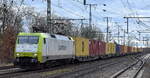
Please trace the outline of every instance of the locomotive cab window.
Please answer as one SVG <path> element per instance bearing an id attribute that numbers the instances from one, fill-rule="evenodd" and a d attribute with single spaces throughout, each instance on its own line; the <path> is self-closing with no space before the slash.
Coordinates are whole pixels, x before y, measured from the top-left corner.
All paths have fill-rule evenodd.
<path id="1" fill-rule="evenodd" d="M 18 36 L 18 44 L 38 44 L 39 38 L 38 36 Z"/>

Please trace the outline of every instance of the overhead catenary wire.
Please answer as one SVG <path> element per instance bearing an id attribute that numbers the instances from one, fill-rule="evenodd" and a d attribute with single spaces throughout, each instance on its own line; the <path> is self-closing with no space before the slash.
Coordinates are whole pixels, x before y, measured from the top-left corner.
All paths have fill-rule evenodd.
<path id="1" fill-rule="evenodd" d="M 86 18 L 85 17 L 72 11 L 62 7 L 60 7 L 54 4 L 51 4 L 54 6 L 62 9 L 67 12 L 71 14 L 73 14 L 82 18 Z"/>
<path id="2" fill-rule="evenodd" d="M 51 4 L 54 6 L 62 9 L 67 12 L 71 14 L 73 14 L 82 18 L 87 18 L 83 16 L 82 16 L 79 14 L 75 13 L 72 11 L 68 9 L 58 6 L 54 4 Z M 95 18 L 101 19 L 100 18 L 94 15 L 92 16 Z M 87 13 L 87 10 L 86 11 Z"/>
<path id="3" fill-rule="evenodd" d="M 99 20 L 100 22 L 101 18 L 99 17 L 103 17 L 99 15 L 101 14 L 100 12 L 98 15 L 94 15 L 93 13 L 93 18 L 96 18 L 93 20 L 97 21 L 95 20 Z M 85 11 L 83 12 L 87 12 L 89 11 L 85 10 L 85 6 L 82 8 L 78 6 L 79 8 L 80 9 Z M 73 3 L 74 7 L 75 6 L 77 5 Z M 94 9 L 94 14 L 96 12 Z M 64 7 L 64 9 L 65 9 L 65 8 Z M 84 9 L 83 10 L 83 8 L 84 8 Z"/>
<path id="4" fill-rule="evenodd" d="M 129 10 L 135 15 L 133 17 L 135 16 L 139 16 L 139 14 L 137 13 L 137 11 L 135 11 L 132 9 L 130 2 L 127 0 L 128 8 L 129 8 Z M 144 27 L 146 27 L 147 25 L 146 24 L 143 24 Z M 140 21 L 140 19 L 139 18 L 137 19 L 139 21 L 142 22 L 142 21 Z M 134 5 L 134 2 L 132 2 L 132 5 Z M 132 20 L 133 20 L 133 19 Z M 139 25 L 138 26 L 139 26 Z M 144 26 L 145 25 L 145 26 Z"/>
<path id="5" fill-rule="evenodd" d="M 148 26 L 148 28 L 150 27 L 143 22 L 139 19 L 141 18 L 136 19 L 144 24 L 143 25 L 141 25 L 145 27 Z M 139 15 L 137 11 L 135 12 L 136 16 L 140 16 Z M 136 4 L 134 2 L 131 3 Z M 137 22 L 137 21 L 136 20 L 136 22 Z M 145 25 L 146 26 L 144 26 L 144 25 Z"/>
<path id="6" fill-rule="evenodd" d="M 102 19 L 100 17 L 102 17 L 102 16 L 100 16 L 100 14 L 103 14 L 97 11 L 97 10 L 93 10 L 98 13 L 98 16 L 97 15 L 96 16 L 93 14 L 93 16 L 95 19 L 93 20 Z M 71 2 L 74 6 L 76 6 L 82 10 L 85 10 L 87 12 L 88 11 L 80 7 L 74 3 L 72 1 L 75 1 L 76 2 L 76 0 L 72 0 Z M 80 4 L 84 4 L 80 2 Z M 77 1 L 78 2 L 78 1 Z M 81 6 L 82 6 L 82 5 Z M 100 17 L 99 16 L 100 16 Z"/>
<path id="7" fill-rule="evenodd" d="M 128 5 L 129 10 L 134 14 L 133 16 L 140 16 L 138 14 L 137 11 L 135 11 L 132 8 L 129 1 L 127 0 L 127 5 Z M 143 23 L 142 26 L 146 27 L 148 25 L 145 24 L 141 21 Z M 135 25 L 136 26 L 136 28 L 139 28 L 139 27 L 137 27 L 137 26 L 141 26 L 141 25 Z M 134 3 L 132 3 L 132 6 L 134 5 Z M 137 19 L 139 21 L 140 19 Z M 122 0 L 121 0 L 122 1 Z M 122 3 L 123 4 L 123 3 Z M 133 19 L 132 19 L 133 20 Z M 136 22 L 137 22 L 137 21 Z M 144 25 L 145 25 L 145 26 Z M 143 27 L 142 28 L 143 28 Z"/>

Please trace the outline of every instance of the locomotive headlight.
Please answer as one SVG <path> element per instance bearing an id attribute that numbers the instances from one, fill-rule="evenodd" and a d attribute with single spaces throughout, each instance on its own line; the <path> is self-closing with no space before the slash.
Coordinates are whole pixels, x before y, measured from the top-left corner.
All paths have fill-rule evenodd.
<path id="1" fill-rule="evenodd" d="M 37 54 L 34 54 L 34 56 L 37 56 Z"/>
<path id="2" fill-rule="evenodd" d="M 19 54 L 15 54 L 18 56 L 19 56 Z"/>

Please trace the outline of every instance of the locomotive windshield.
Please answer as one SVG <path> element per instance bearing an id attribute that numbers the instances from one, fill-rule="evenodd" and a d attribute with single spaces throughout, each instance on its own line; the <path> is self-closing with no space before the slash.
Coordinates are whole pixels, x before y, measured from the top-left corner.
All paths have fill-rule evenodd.
<path id="1" fill-rule="evenodd" d="M 38 44 L 39 38 L 38 36 L 18 36 L 18 44 Z"/>

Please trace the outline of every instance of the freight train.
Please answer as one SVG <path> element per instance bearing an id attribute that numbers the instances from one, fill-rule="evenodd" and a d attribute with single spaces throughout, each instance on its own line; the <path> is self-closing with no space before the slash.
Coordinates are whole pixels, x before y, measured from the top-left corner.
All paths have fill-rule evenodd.
<path id="1" fill-rule="evenodd" d="M 63 62 L 82 61 L 88 61 L 106 57 L 123 56 L 121 55 L 133 54 L 142 52 L 142 48 L 133 47 L 129 46 L 122 45 L 111 43 L 107 43 L 103 41 L 97 40 L 91 40 L 86 38 L 78 37 L 72 37 L 60 35 L 44 33 L 19 33 L 16 41 L 15 54 L 15 58 L 14 65 L 21 68 L 31 67 L 34 66 L 34 67 L 39 65 L 54 64 L 57 62 Z"/>

